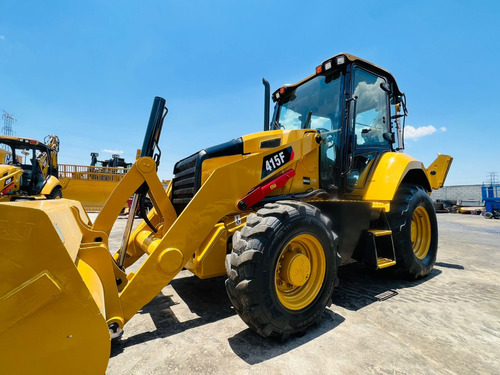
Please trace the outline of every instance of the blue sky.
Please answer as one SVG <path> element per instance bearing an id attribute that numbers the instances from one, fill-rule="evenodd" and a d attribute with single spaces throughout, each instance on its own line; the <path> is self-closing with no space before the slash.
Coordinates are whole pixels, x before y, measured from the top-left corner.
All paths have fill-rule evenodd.
<path id="1" fill-rule="evenodd" d="M 170 178 L 175 161 L 203 148 L 263 129 L 263 76 L 269 80 L 273 90 L 285 83 L 293 83 L 312 73 L 320 62 L 340 52 L 349 52 L 391 70 L 407 97 L 409 114 L 406 124 L 410 127 L 405 151 L 428 165 L 438 152 L 452 155 L 455 159 L 447 181 L 448 185 L 482 183 L 491 171 L 499 172 L 500 106 L 499 31 L 500 1 L 355 1 L 179 1 L 25 1 L 3 0 L 0 5 L 0 109 L 15 115 L 15 135 L 41 139 L 48 134 L 57 134 L 61 139 L 60 163 L 89 164 L 91 151 L 99 152 L 101 159 L 112 155 L 104 150 L 120 151 L 129 162 L 135 158 L 135 150 L 141 147 L 153 96 L 165 96 L 170 111 L 162 131 L 160 179 Z"/>

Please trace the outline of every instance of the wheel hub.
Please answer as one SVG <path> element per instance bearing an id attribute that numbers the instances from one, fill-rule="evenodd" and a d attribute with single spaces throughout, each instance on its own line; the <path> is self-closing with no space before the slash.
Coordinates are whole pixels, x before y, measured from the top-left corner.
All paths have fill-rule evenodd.
<path id="1" fill-rule="evenodd" d="M 311 234 L 303 233 L 294 237 L 284 246 L 276 264 L 275 275 L 275 284 L 277 297 L 285 308 L 296 311 L 306 307 L 313 302 L 320 291 L 326 274 L 326 260 L 323 248 L 318 239 Z"/>
<path id="2" fill-rule="evenodd" d="M 418 206 L 415 210 L 412 216 L 411 229 L 411 237 L 412 245 L 415 256 L 419 259 L 424 259 L 427 255 L 430 247 L 431 239 L 431 228 L 429 216 L 427 212 L 423 206 Z"/>
<path id="3" fill-rule="evenodd" d="M 295 287 L 304 285 L 309 277 L 311 269 L 311 263 L 308 258 L 304 255 L 300 253 L 292 252 L 287 252 L 281 262 L 280 274 L 280 278 L 286 283 L 291 285 Z"/>

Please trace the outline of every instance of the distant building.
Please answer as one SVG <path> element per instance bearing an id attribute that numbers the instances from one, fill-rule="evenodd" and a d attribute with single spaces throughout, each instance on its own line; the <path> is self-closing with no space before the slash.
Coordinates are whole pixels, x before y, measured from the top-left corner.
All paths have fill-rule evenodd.
<path id="1" fill-rule="evenodd" d="M 481 187 L 484 185 L 479 184 L 475 185 L 466 185 L 444 186 L 443 188 L 433 191 L 431 197 L 434 201 L 438 200 L 445 200 L 450 201 L 455 204 L 465 206 L 478 206 L 483 205 Z"/>

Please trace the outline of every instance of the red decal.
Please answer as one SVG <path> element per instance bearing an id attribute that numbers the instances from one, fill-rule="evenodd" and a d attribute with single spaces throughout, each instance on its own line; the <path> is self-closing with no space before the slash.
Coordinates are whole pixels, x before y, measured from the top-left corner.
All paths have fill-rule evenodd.
<path id="1" fill-rule="evenodd" d="M 243 211 L 251 207 L 263 199 L 272 191 L 285 185 L 291 178 L 295 176 L 295 170 L 292 169 L 288 171 L 262 186 L 257 187 L 248 194 L 242 199 L 238 203 L 238 208 Z"/>
<path id="2" fill-rule="evenodd" d="M 12 183 L 6 187 L 0 192 L 0 196 L 2 196 L 6 194 L 13 186 L 14 188 L 14 182 Z"/>

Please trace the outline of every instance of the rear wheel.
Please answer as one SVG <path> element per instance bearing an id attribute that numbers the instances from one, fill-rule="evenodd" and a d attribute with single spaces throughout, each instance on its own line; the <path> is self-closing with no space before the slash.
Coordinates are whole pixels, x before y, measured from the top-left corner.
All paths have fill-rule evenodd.
<path id="1" fill-rule="evenodd" d="M 417 279 L 428 275 L 432 269 L 436 260 L 438 243 L 438 232 L 437 221 L 433 203 L 430 197 L 422 187 L 411 184 L 402 184 L 397 193 L 392 204 L 392 208 L 388 215 L 389 222 L 393 233 L 396 259 L 396 264 L 395 268 L 396 272 L 405 277 L 411 279 Z"/>
<path id="2" fill-rule="evenodd" d="M 61 199 L 62 197 L 62 192 L 60 188 L 59 187 L 55 187 L 50 194 L 46 195 L 46 198 L 49 199 Z"/>
<path id="3" fill-rule="evenodd" d="M 330 304 L 337 270 L 337 237 L 331 230 L 330 221 L 316 208 L 308 204 L 291 201 L 283 201 L 275 204 L 267 204 L 255 214 L 248 215 L 246 226 L 233 236 L 233 250 L 228 259 L 228 278 L 226 285 L 228 295 L 237 312 L 247 325 L 261 335 L 285 338 L 292 334 L 300 333 L 320 320 L 325 307 Z"/>

